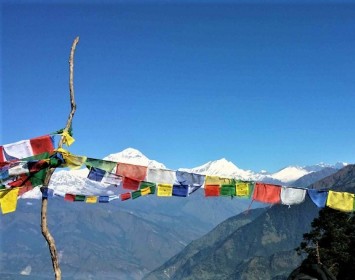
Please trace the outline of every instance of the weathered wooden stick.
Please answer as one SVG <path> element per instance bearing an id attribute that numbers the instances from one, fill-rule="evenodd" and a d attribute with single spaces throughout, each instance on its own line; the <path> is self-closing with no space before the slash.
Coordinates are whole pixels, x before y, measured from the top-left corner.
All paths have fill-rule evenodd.
<path id="1" fill-rule="evenodd" d="M 55 275 L 55 280 L 61 280 L 61 270 L 59 264 L 58 256 L 54 239 L 50 233 L 48 229 L 47 220 L 47 210 L 48 200 L 47 196 L 42 196 L 41 217 L 41 228 L 42 234 L 46 240 L 48 244 L 51 256 L 53 268 Z M 74 90 L 73 81 L 74 73 L 73 75 L 74 61 L 74 54 L 76 46 L 79 41 L 79 37 L 76 37 L 72 45 L 70 54 L 69 63 L 69 86 L 70 96 L 71 110 L 64 130 L 67 131 L 71 128 L 72 122 L 76 109 L 76 105 L 74 97 Z M 56 168 L 50 168 L 46 175 L 42 189 L 42 193 L 46 187 L 47 189 L 52 176 Z M 61 148 L 63 144 L 64 137 L 62 135 L 57 148 Z"/>

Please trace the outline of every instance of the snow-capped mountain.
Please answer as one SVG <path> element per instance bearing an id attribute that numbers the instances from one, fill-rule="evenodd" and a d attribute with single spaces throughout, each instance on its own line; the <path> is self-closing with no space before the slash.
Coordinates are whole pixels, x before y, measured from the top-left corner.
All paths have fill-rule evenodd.
<path id="1" fill-rule="evenodd" d="M 139 151 L 133 148 L 128 148 L 118 153 L 112 154 L 111 154 L 104 158 L 104 160 L 126 163 L 145 166 L 152 168 L 165 169 L 165 165 L 154 160 L 149 159 L 143 154 Z"/>
<path id="2" fill-rule="evenodd" d="M 233 163 L 224 158 L 217 160 L 208 162 L 200 166 L 190 169 L 184 168 L 178 169 L 187 172 L 231 178 L 243 180 L 261 181 L 271 183 L 285 185 L 292 185 L 293 182 L 302 177 L 313 172 L 316 172 L 329 167 L 339 169 L 347 165 L 346 163 L 337 163 L 333 166 L 325 163 L 303 167 L 297 166 L 288 166 L 274 173 L 270 173 L 264 170 L 258 172 L 254 172 L 250 170 L 244 170 L 238 167 Z M 88 170 L 86 168 L 78 170 L 61 170 L 53 174 L 49 187 L 55 194 L 64 195 L 65 193 L 94 195 L 110 195 L 114 193 L 116 187 L 103 184 L 87 179 Z M 108 155 L 104 160 L 127 163 L 145 166 L 152 168 L 165 169 L 165 165 L 154 160 L 151 160 L 138 150 L 132 148 L 128 148 L 118 153 Z M 37 188 L 32 191 L 24 194 L 23 198 L 40 198 L 41 194 Z"/>

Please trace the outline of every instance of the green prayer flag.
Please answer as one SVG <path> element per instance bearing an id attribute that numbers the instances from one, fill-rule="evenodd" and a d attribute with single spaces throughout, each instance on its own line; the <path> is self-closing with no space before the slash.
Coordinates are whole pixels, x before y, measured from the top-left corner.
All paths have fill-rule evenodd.
<path id="1" fill-rule="evenodd" d="M 76 195 L 74 201 L 81 201 L 79 202 L 84 201 L 85 201 L 86 196 L 84 195 Z"/>
<path id="2" fill-rule="evenodd" d="M 138 190 L 131 193 L 132 200 L 133 199 L 135 199 L 141 196 L 141 192 L 142 191 Z"/>
<path id="3" fill-rule="evenodd" d="M 236 189 L 235 184 L 223 184 L 221 187 L 220 191 L 220 195 L 223 196 L 235 196 L 236 194 Z"/>
<path id="4" fill-rule="evenodd" d="M 108 172 L 110 172 L 116 167 L 117 163 L 115 162 L 103 160 L 90 158 L 87 158 L 85 164 L 88 168 L 93 167 L 98 168 L 104 170 Z"/>
<path id="5" fill-rule="evenodd" d="M 156 190 L 156 184 L 151 182 L 142 181 L 139 188 L 142 189 L 147 188 L 145 187 L 149 187 L 150 189 L 150 194 L 155 194 Z"/>

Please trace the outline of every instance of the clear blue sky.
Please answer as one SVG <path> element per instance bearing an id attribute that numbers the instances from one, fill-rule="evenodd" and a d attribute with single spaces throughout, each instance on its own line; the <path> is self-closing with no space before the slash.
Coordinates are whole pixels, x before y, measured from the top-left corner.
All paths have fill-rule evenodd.
<path id="1" fill-rule="evenodd" d="M 72 153 L 101 158 L 129 147 L 137 148 L 150 158 L 162 162 L 170 168 L 191 167 L 224 157 L 244 169 L 275 171 L 289 164 L 306 165 L 321 162 L 333 163 L 337 161 L 355 162 L 355 1 L 294 1 L 290 4 L 281 4 L 288 1 L 242 1 L 181 1 L 126 1 L 114 3 L 107 1 L 103 4 L 87 1 L 49 2 L 1 1 L 1 145 L 49 133 L 64 127 L 70 109 L 68 83 L 68 59 L 71 44 L 76 36 L 81 36 L 75 55 L 75 95 L 78 108 L 74 119 L 74 134 L 76 141 L 70 149 Z"/>

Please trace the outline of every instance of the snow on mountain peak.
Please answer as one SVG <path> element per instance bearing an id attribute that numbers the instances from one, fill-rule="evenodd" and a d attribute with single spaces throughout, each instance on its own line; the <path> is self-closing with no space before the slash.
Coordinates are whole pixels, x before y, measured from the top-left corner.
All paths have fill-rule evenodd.
<path id="1" fill-rule="evenodd" d="M 308 171 L 305 169 L 301 167 L 297 166 L 289 166 L 285 168 L 284 168 L 277 172 L 272 174 L 271 177 L 285 183 L 289 183 L 295 181 L 300 178 L 314 171 Z"/>
<path id="2" fill-rule="evenodd" d="M 128 163 L 138 165 L 147 166 L 151 168 L 160 168 L 164 169 L 166 168 L 164 164 L 157 162 L 158 161 L 148 159 L 145 155 L 138 150 L 133 148 L 128 148 L 118 153 L 112 154 L 111 154 L 105 157 L 104 160 L 112 161 L 117 162 Z"/>
<path id="3" fill-rule="evenodd" d="M 246 171 L 239 168 L 236 165 L 224 158 L 222 158 L 214 161 L 210 161 L 203 165 L 190 169 L 180 169 L 190 172 L 202 174 L 214 175 L 223 177 L 232 177 L 241 179 L 245 179 L 245 180 L 250 178 L 254 175 L 253 174 L 252 172 L 248 170 Z"/>

